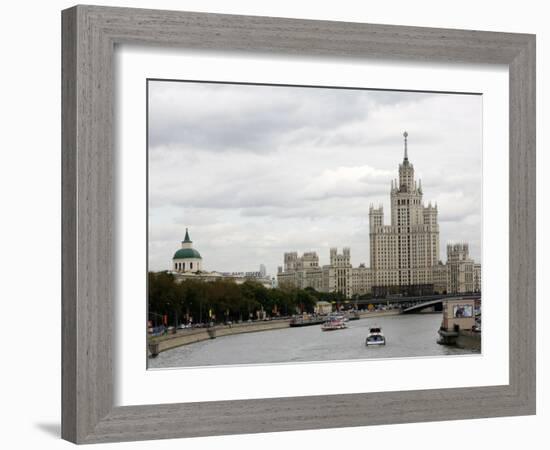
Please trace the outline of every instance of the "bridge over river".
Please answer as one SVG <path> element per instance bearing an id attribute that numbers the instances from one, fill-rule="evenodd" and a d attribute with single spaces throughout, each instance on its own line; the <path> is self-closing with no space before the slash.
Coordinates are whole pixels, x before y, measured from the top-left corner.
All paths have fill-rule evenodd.
<path id="1" fill-rule="evenodd" d="M 443 302 L 449 300 L 481 300 L 481 294 L 471 294 L 458 296 L 456 295 L 441 295 L 437 296 L 421 297 L 413 299 L 407 299 L 408 306 L 402 307 L 402 313 L 405 314 L 418 313 L 430 308 L 434 311 L 442 311 Z"/>
<path id="2" fill-rule="evenodd" d="M 462 299 L 481 300 L 481 293 L 468 293 L 457 296 L 457 294 L 436 294 L 427 296 L 411 297 L 407 297 L 399 296 L 383 298 L 377 298 L 350 300 L 346 300 L 343 305 L 353 305 L 363 310 L 368 305 L 391 305 L 400 308 L 402 313 L 408 314 L 421 312 L 430 308 L 434 311 L 442 311 L 442 307 L 443 301 L 448 300 Z"/>

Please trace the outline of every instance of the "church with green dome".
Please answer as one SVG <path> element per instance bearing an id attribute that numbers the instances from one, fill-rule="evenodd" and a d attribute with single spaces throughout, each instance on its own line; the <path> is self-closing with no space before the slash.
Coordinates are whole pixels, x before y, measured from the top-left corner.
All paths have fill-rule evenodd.
<path id="1" fill-rule="evenodd" d="M 204 270 L 202 257 L 198 250 L 195 249 L 189 235 L 188 229 L 186 227 L 185 237 L 181 244 L 181 248 L 177 249 L 173 255 L 172 260 L 171 271 L 175 278 L 176 282 L 180 283 L 189 280 L 194 280 L 208 282 L 212 282 L 220 280 L 230 280 L 237 284 L 241 284 L 248 280 L 254 280 L 262 284 L 267 288 L 273 288 L 275 279 L 265 275 L 265 265 L 264 269 L 257 272 L 228 272 L 208 271 Z"/>
<path id="2" fill-rule="evenodd" d="M 181 248 L 176 251 L 173 257 L 173 270 L 180 273 L 197 273 L 203 271 L 202 262 L 202 258 L 199 252 L 193 248 L 193 243 L 190 239 L 187 227 L 186 230 L 185 237 L 181 244 Z"/>

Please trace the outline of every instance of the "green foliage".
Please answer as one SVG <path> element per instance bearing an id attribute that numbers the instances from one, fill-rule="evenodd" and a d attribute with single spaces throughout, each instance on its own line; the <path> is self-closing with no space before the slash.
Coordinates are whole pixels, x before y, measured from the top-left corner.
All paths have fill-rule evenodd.
<path id="1" fill-rule="evenodd" d="M 257 318 L 257 311 L 264 311 L 269 316 L 294 314 L 298 311 L 313 312 L 315 303 L 320 300 L 335 301 L 339 300 L 339 294 L 332 294 L 320 293 L 310 288 L 303 290 L 292 287 L 269 289 L 257 281 L 249 280 L 239 284 L 232 280 L 220 280 L 209 282 L 198 280 L 186 280 L 179 283 L 170 272 L 149 272 L 148 277 L 148 287 L 149 319 L 156 324 L 160 324 L 164 315 L 168 315 L 168 322 L 171 326 L 177 323 L 187 323 L 191 318 L 193 323 L 214 321 L 215 322 L 246 320 L 250 317 Z"/>

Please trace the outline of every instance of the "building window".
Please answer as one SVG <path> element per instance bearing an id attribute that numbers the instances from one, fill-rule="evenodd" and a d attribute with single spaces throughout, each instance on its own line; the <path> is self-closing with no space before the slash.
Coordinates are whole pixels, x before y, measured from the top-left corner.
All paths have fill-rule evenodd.
<path id="1" fill-rule="evenodd" d="M 190 262 L 190 267 L 191 271 L 193 268 L 193 264 L 194 263 Z"/>

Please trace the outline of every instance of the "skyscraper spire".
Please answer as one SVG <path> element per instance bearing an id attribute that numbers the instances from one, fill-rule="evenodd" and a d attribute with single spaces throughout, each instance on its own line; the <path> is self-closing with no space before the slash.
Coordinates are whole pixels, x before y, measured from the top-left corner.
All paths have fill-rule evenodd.
<path id="1" fill-rule="evenodd" d="M 404 161 L 408 161 L 408 155 L 407 142 L 408 132 L 406 131 L 405 130 L 403 134 L 404 138 Z"/>

